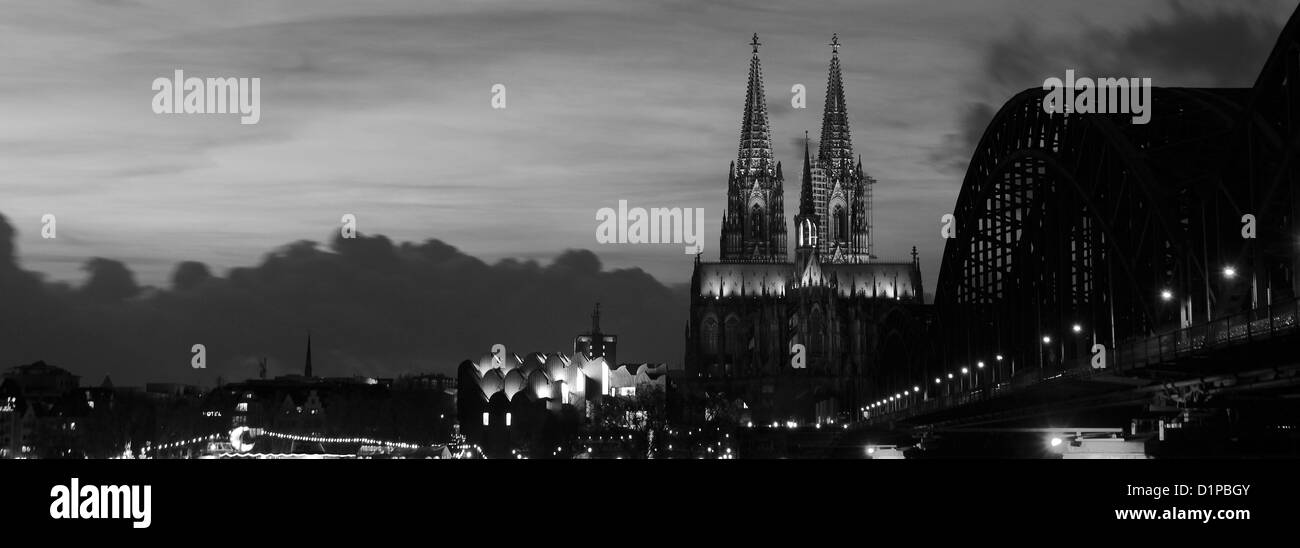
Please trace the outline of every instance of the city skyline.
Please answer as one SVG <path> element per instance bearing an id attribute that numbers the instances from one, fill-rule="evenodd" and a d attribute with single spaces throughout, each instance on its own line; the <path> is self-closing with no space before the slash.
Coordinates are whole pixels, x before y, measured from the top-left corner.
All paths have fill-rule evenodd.
<path id="1" fill-rule="evenodd" d="M 883 260 L 906 261 L 916 245 L 925 287 L 934 287 L 943 246 L 937 220 L 952 207 L 971 147 L 994 110 L 1011 94 L 1064 67 L 1153 75 L 1159 85 L 1248 85 L 1257 68 L 1239 58 L 1262 59 L 1288 6 L 1275 1 L 1230 8 L 1192 3 L 1153 3 L 1136 19 L 1123 3 L 1103 4 L 1084 14 L 1064 2 L 978 30 L 964 22 L 1001 4 L 918 9 L 887 2 L 864 6 L 812 6 L 837 13 L 864 11 L 867 25 L 843 30 L 779 10 L 784 26 L 762 20 L 761 11 L 705 5 L 691 22 L 665 36 L 663 17 L 647 10 L 608 27 L 618 11 L 578 1 L 547 11 L 540 26 L 516 6 L 446 5 L 433 15 L 417 4 L 391 3 L 362 15 L 352 6 L 330 4 L 307 19 L 284 9 L 234 10 L 216 22 L 202 9 L 140 11 L 148 4 L 104 4 L 58 16 L 14 6 L 3 40 L 32 45 L 52 41 L 79 47 L 8 49 L 0 107 L 9 122 L 0 132 L 12 152 L 0 171 L 7 269 L 37 273 L 48 281 L 31 301 L 72 299 L 0 354 L 11 364 L 43 360 L 98 374 L 189 381 L 241 374 L 264 356 L 293 368 L 299 335 L 314 327 L 329 374 L 449 371 L 457 360 L 499 343 L 543 349 L 581 324 L 591 302 L 605 300 L 613 328 L 629 335 L 623 349 L 635 361 L 681 363 L 690 260 L 677 245 L 596 245 L 594 212 L 626 198 L 633 207 L 706 207 L 705 260 L 717 257 L 725 182 L 723 160 L 733 158 L 750 36 L 760 34 L 775 159 L 787 166 L 786 194 L 797 196 L 805 132 L 819 128 L 830 37 L 838 33 L 849 123 L 865 171 L 875 178 L 874 252 Z M 242 126 L 235 117 L 172 117 L 150 113 L 148 83 L 179 68 L 197 77 L 264 77 L 261 122 Z M 356 215 L 361 234 L 350 255 L 329 240 L 346 212 Z M 189 347 L 201 342 L 216 349 L 209 370 L 187 371 Z M 1208 32 L 1240 37 L 1208 53 L 1199 37 Z M 491 85 L 507 83 L 509 108 L 490 109 Z M 806 110 L 790 109 L 789 85 L 806 85 Z M 41 238 L 42 217 L 57 214 L 58 238 Z M 379 291 L 396 309 L 376 314 L 370 291 Z M 444 40 L 456 45 L 455 67 L 442 66 Z M 510 291 L 475 283 L 486 272 L 499 277 Z M 549 299 L 507 295 L 542 286 Z M 330 130 L 320 118 L 357 117 Z M 589 283 L 564 282 L 558 274 L 576 272 Z M 375 259 L 398 265 L 391 273 L 373 269 Z M 386 279 L 377 290 L 347 282 Z M 1106 40 L 1088 48 L 1075 43 L 1080 36 Z M 1 324 L 22 325 L 21 307 Z M 252 319 L 245 327 L 222 318 L 229 314 Z M 532 28 L 573 30 L 559 38 Z M 502 315 L 481 310 L 503 299 Z M 637 136 L 635 140 L 592 137 L 614 133 Z M 302 286 L 330 293 L 305 296 Z"/>
<path id="2" fill-rule="evenodd" d="M 528 512 L 627 498 L 626 510 L 543 533 L 570 542 L 683 531 L 660 514 L 707 532 L 839 538 L 851 529 L 969 532 L 991 530 L 1013 539 L 1071 536 L 1061 517 L 1109 539 L 1209 529 L 1246 539 L 1290 522 L 1300 428 L 1300 0 L 945 0 L 529 0 L 47 0 L 0 0 L 0 460 L 10 465 L 1 506 L 12 538 L 185 535 L 214 530 L 231 539 L 386 534 L 437 538 L 490 527 L 493 538 L 529 539 Z M 750 525 L 761 504 L 808 500 L 772 524 Z M 594 473 L 559 475 L 527 466 L 575 466 Z"/>

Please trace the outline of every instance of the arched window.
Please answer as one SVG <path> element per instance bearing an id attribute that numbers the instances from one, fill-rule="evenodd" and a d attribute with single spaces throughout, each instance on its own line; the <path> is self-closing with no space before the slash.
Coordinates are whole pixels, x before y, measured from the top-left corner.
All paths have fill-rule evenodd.
<path id="1" fill-rule="evenodd" d="M 842 240 L 847 239 L 848 230 L 847 223 L 847 216 L 842 206 L 836 205 L 833 211 L 831 229 L 832 235 L 829 237 L 833 240 Z"/>
<path id="2" fill-rule="evenodd" d="M 758 238 L 762 236 L 763 214 L 761 209 L 757 203 L 752 208 L 750 218 L 750 232 L 752 237 Z"/>
<path id="3" fill-rule="evenodd" d="M 707 317 L 702 326 L 701 335 L 703 339 L 704 349 L 707 354 L 717 354 L 719 343 L 719 328 L 717 320 L 712 317 Z"/>

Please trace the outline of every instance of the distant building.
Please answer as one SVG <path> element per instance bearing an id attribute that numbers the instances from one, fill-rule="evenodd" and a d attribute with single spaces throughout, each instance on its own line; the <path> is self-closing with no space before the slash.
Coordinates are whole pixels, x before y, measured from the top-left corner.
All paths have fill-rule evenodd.
<path id="1" fill-rule="evenodd" d="M 619 397 L 632 397 L 647 393 L 649 387 L 655 387 L 662 390 L 667 389 L 667 364 L 657 364 L 643 363 L 641 364 L 622 364 L 610 372 L 610 394 Z"/>
<path id="2" fill-rule="evenodd" d="M 574 341 L 574 354 L 582 353 L 590 360 L 603 357 L 606 363 L 617 364 L 617 335 L 602 333 L 600 326 L 600 304 L 596 303 L 592 316 L 592 328 L 590 332 L 578 335 Z"/>
<path id="3" fill-rule="evenodd" d="M 180 383 L 146 383 L 143 391 L 147 394 L 156 397 L 197 397 L 203 395 L 203 389 L 195 385 L 184 384 Z"/>
<path id="4" fill-rule="evenodd" d="M 573 354 L 535 352 L 522 357 L 511 352 L 505 355 L 485 354 L 476 361 L 466 360 L 458 367 L 457 416 L 462 434 L 472 444 L 479 444 L 489 455 L 510 456 L 509 451 L 526 449 L 533 454 L 548 456 L 561 450 L 583 424 L 609 399 L 634 398 L 639 394 L 655 394 L 651 387 L 659 387 L 658 397 L 663 397 L 667 381 L 667 367 L 662 364 L 626 364 L 610 367 L 617 354 L 617 336 L 601 332 L 598 303 L 592 315 L 592 331 L 575 336 Z"/>
<path id="5" fill-rule="evenodd" d="M 610 385 L 610 369 L 601 356 L 590 360 L 582 352 L 570 356 L 560 353 L 551 354 L 534 352 L 524 357 L 509 352 L 506 356 L 486 354 L 476 361 L 465 360 L 458 369 L 457 414 L 461 433 L 470 443 L 482 445 L 490 455 L 500 456 L 511 447 L 548 447 L 556 441 L 571 437 L 588 411 L 604 397 Z"/>
<path id="6" fill-rule="evenodd" d="M 80 387 L 79 377 L 61 368 L 39 361 L 32 364 L 13 367 L 6 371 L 0 381 L 0 458 L 81 458 L 94 451 L 86 442 L 87 421 L 98 405 L 101 410 L 107 408 L 112 398 L 111 390 Z"/>
<path id="7" fill-rule="evenodd" d="M 65 394 L 79 387 L 80 377 L 58 367 L 47 364 L 43 361 L 38 361 L 32 364 L 12 367 L 3 374 L 3 382 L 13 382 L 24 398 L 37 400 L 52 400 L 60 398 Z"/>
<path id="8" fill-rule="evenodd" d="M 196 435 L 212 432 L 229 432 L 242 426 L 258 432 L 275 434 L 250 438 L 250 454 L 358 454 L 366 449 L 362 443 L 347 441 L 319 441 L 371 438 L 422 443 L 445 442 L 454 434 L 455 388 L 450 378 L 442 375 L 415 375 L 395 379 L 360 376 L 348 377 L 316 377 L 312 375 L 311 340 L 309 335 L 302 373 L 226 384 L 211 391 L 202 403 L 203 426 L 196 429 Z"/>

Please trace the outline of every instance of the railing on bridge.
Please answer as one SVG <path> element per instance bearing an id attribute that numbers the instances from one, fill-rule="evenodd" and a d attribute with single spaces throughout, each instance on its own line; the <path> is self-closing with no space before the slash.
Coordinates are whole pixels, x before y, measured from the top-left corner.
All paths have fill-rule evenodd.
<path id="1" fill-rule="evenodd" d="M 1213 349 L 1249 343 L 1258 340 L 1268 339 L 1297 327 L 1297 317 L 1300 312 L 1300 300 L 1293 300 L 1235 314 L 1205 323 L 1124 343 L 1117 348 L 1113 362 L 1116 369 L 1129 369 L 1167 362 Z"/>
<path id="2" fill-rule="evenodd" d="M 1111 352 L 1105 368 L 1093 369 L 1090 355 L 1071 360 L 1054 369 L 1028 368 L 1018 371 L 1011 380 L 986 386 L 969 389 L 953 394 L 931 397 L 922 401 L 902 402 L 892 408 L 871 412 L 866 419 L 888 418 L 896 420 L 996 398 L 1026 387 L 1040 383 L 1127 371 L 1164 363 L 1214 350 L 1266 340 L 1296 330 L 1300 325 L 1300 300 L 1293 299 L 1261 308 L 1237 313 L 1208 322 L 1124 342 Z"/>

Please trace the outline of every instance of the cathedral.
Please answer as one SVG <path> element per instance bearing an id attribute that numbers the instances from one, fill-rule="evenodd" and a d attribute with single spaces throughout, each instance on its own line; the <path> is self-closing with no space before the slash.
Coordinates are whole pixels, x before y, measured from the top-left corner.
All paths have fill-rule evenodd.
<path id="1" fill-rule="evenodd" d="M 883 262 L 873 255 L 872 188 L 876 181 L 864 172 L 860 156 L 855 156 L 848 120 L 837 36 L 833 38 L 820 137 L 814 156 L 805 133 L 798 213 L 793 217 L 795 232 L 794 261 L 789 261 L 782 164 L 775 159 L 758 50 L 757 35 L 753 39 L 737 160 L 730 165 L 727 178 L 727 210 L 722 221 L 719 262 L 702 262 L 697 256 L 691 281 L 691 310 L 686 330 L 686 373 L 680 388 L 695 401 L 724 401 L 741 422 L 837 423 L 857 418 L 875 386 L 886 384 L 884 363 L 916 362 L 923 357 L 913 355 L 924 337 L 926 309 L 916 249 L 908 262 Z M 685 410 L 697 418 L 717 412 L 699 405 Z"/>

